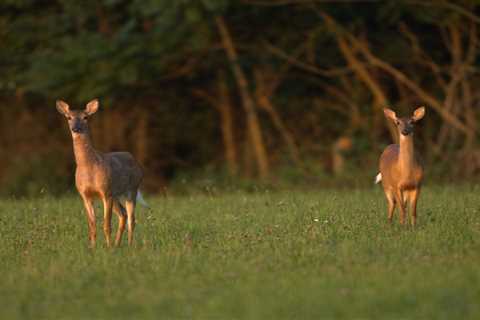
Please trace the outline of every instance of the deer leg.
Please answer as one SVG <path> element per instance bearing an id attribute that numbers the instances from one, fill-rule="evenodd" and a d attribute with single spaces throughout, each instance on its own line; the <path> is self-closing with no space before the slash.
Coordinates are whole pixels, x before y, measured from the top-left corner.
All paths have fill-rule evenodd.
<path id="1" fill-rule="evenodd" d="M 395 209 L 396 204 L 395 197 L 394 193 L 390 191 L 386 191 L 385 194 L 387 199 L 388 207 L 388 221 L 391 225 L 393 217 Z"/>
<path id="2" fill-rule="evenodd" d="M 135 213 L 136 197 L 137 191 L 130 193 L 131 196 L 126 200 L 126 207 L 128 223 L 128 243 L 130 247 L 133 243 L 133 234 L 135 226 Z"/>
<path id="3" fill-rule="evenodd" d="M 113 201 L 112 197 L 103 196 L 104 214 L 104 223 L 103 228 L 107 247 L 111 247 L 111 225 L 112 211 Z"/>
<path id="4" fill-rule="evenodd" d="M 121 242 L 121 240 L 125 227 L 127 219 L 126 211 L 125 209 L 117 199 L 116 198 L 113 202 L 113 210 L 117 215 L 119 220 L 118 225 L 118 227 L 115 239 L 115 246 L 119 246 Z"/>
<path id="5" fill-rule="evenodd" d="M 399 205 L 400 209 L 400 224 L 404 225 L 405 221 L 406 210 L 405 207 L 405 203 L 403 198 L 403 194 L 401 190 L 397 190 L 395 194 L 396 201 Z"/>
<path id="6" fill-rule="evenodd" d="M 90 198 L 83 195 L 81 195 L 83 200 L 86 213 L 87 220 L 89 228 L 89 235 L 90 247 L 94 249 L 96 242 L 96 225 L 94 208 L 93 203 L 93 199 Z"/>
<path id="7" fill-rule="evenodd" d="M 416 225 L 416 220 L 417 216 L 416 212 L 417 204 L 418 196 L 419 198 L 420 189 L 416 189 L 410 192 L 410 205 L 411 223 L 412 227 L 415 227 Z"/>

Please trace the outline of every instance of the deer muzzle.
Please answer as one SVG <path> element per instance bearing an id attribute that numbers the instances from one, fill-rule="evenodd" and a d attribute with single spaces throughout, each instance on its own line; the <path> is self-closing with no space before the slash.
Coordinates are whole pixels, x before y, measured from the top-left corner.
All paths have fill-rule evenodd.
<path id="1" fill-rule="evenodd" d="M 82 133 L 84 130 L 84 126 L 80 121 L 76 121 L 76 123 L 75 121 L 71 127 L 71 131 L 75 133 Z"/>

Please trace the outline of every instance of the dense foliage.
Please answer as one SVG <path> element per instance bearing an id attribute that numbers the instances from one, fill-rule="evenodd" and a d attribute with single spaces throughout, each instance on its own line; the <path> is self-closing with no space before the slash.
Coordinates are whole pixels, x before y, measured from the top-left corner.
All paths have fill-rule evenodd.
<path id="1" fill-rule="evenodd" d="M 30 193 L 26 181 L 34 191 L 50 178 L 49 189 L 61 189 L 69 182 L 72 170 L 71 144 L 63 120 L 54 109 L 54 100 L 61 98 L 80 108 L 92 98 L 100 98 L 103 110 L 91 120 L 95 145 L 102 150 L 129 149 L 146 167 L 149 187 L 156 191 L 172 179 L 181 179 L 184 174 L 206 170 L 225 176 L 259 178 L 269 181 L 285 177 L 322 177 L 325 172 L 340 176 L 355 169 L 374 174 L 378 156 L 384 146 L 395 138 L 395 131 L 383 118 L 382 107 L 391 106 L 401 114 L 408 114 L 419 104 L 427 105 L 427 116 L 417 130 L 416 143 L 431 171 L 473 177 L 480 172 L 480 150 L 478 146 L 479 94 L 475 86 L 478 81 L 477 59 L 479 11 L 476 1 L 433 1 L 335 2 L 289 0 L 278 1 L 248 0 L 169 0 L 129 1 L 7 0 L 0 3 L 0 68 L 2 75 L 0 82 L 0 149 L 3 155 L 0 166 L 3 189 L 15 193 Z"/>

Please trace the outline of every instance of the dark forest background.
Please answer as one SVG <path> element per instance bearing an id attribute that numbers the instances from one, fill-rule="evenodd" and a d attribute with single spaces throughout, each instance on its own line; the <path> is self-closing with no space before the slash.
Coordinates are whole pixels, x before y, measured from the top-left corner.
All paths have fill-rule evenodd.
<path id="1" fill-rule="evenodd" d="M 378 157 L 385 146 L 396 139 L 394 128 L 384 118 L 382 108 L 389 106 L 402 115 L 409 115 L 419 105 L 427 106 L 427 115 L 416 130 L 415 143 L 427 167 L 427 180 L 471 181 L 480 176 L 479 117 L 480 92 L 479 87 L 478 31 L 480 20 L 479 1 L 405 0 L 392 1 L 224 0 L 106 0 L 102 1 L 32 0 L 1 0 L 0 7 L 0 189 L 1 194 L 34 195 L 47 192 L 57 194 L 72 188 L 74 168 L 71 140 L 65 121 L 55 110 L 55 99 L 63 99 L 78 109 L 94 98 L 100 98 L 101 110 L 90 120 L 94 144 L 101 151 L 130 150 L 143 165 L 147 175 L 144 188 L 152 192 L 193 187 L 222 189 L 233 185 L 248 188 L 260 185 L 302 185 L 307 186 L 370 185 L 376 173 Z"/>

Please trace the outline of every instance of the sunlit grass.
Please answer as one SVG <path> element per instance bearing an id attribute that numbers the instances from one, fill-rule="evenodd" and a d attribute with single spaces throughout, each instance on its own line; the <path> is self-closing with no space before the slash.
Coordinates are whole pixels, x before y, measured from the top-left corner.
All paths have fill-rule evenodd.
<path id="1" fill-rule="evenodd" d="M 139 208 L 135 248 L 127 248 L 125 239 L 122 248 L 111 250 L 104 248 L 101 224 L 101 211 L 97 210 L 98 222 L 97 229 L 99 242 L 95 251 L 88 249 L 86 219 L 78 196 L 58 199 L 4 200 L 0 202 L 1 258 L 0 319 L 30 318 L 69 319 L 102 318 L 168 318 L 223 319 L 240 318 L 263 319 L 287 318 L 450 319 L 480 318 L 480 188 L 426 187 L 423 192 L 419 204 L 419 224 L 416 230 L 398 225 L 398 218 L 393 226 L 387 225 L 384 199 L 381 190 L 351 191 L 282 192 L 158 198 L 150 199 L 153 212 Z"/>

